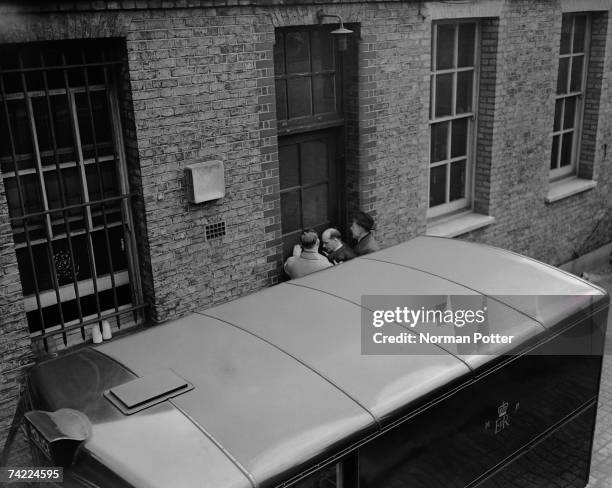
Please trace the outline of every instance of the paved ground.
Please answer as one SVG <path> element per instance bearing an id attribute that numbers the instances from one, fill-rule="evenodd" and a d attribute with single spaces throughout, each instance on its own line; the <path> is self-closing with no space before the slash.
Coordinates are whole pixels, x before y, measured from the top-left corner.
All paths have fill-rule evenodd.
<path id="1" fill-rule="evenodd" d="M 602 382 L 599 400 L 596 430 L 593 451 L 590 481 L 586 488 L 612 488 L 612 310 L 608 320 L 608 331 L 606 341 L 606 353 L 604 357 L 604 363 L 602 377 Z M 612 267 L 587 272 L 590 280 L 606 289 L 612 296 Z"/>

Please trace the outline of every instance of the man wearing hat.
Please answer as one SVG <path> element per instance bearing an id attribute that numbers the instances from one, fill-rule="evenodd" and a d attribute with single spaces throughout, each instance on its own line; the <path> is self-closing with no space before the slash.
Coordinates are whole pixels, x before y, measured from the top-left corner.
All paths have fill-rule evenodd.
<path id="1" fill-rule="evenodd" d="M 358 256 L 370 253 L 379 250 L 379 246 L 371 232 L 374 226 L 374 221 L 370 215 L 360 210 L 353 219 L 350 229 L 353 236 L 357 243 L 353 249 Z"/>

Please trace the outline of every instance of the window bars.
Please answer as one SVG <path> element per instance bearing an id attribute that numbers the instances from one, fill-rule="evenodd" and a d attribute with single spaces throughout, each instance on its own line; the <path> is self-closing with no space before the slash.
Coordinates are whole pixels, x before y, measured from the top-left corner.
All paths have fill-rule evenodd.
<path id="1" fill-rule="evenodd" d="M 49 338 L 61 335 L 65 346 L 79 331 L 82 339 L 86 338 L 86 326 L 100 323 L 102 319 L 112 319 L 119 328 L 126 319 L 138 322 L 143 304 L 133 230 L 130 200 L 132 196 L 128 187 L 115 77 L 120 62 L 115 55 L 117 44 L 109 41 L 61 42 L 0 46 L 0 171 L 4 183 L 28 323 L 33 340 L 42 340 L 47 351 Z"/>

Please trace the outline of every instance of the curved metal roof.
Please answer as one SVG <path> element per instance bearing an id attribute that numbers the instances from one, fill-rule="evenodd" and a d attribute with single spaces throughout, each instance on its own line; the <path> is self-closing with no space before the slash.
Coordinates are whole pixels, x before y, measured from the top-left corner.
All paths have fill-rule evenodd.
<path id="1" fill-rule="evenodd" d="M 456 385 L 514 346 L 502 344 L 488 348 L 485 355 L 447 345 L 407 344 L 403 355 L 361 355 L 361 295 L 463 294 L 489 297 L 490 331 L 515 335 L 523 345 L 553 325 L 559 306 L 564 314 L 584 308 L 593 295 L 605 297 L 605 292 L 556 269 L 506 251 L 455 240 L 421 237 L 411 241 L 278 286 L 94 348 L 138 377 L 169 368 L 193 384 L 196 388 L 155 407 L 126 417 L 116 411 L 93 417 L 94 434 L 84 447 L 135 486 L 168 486 L 161 481 L 189 464 L 192 475 L 184 475 L 181 486 L 239 487 L 271 485 L 297 473 L 299 469 L 380 429 L 419 402 L 448 385 Z M 534 312 L 529 301 L 511 298 L 520 292 L 526 296 L 547 294 L 584 295 L 585 301 L 546 301 Z M 187 461 L 167 462 L 169 453 L 188 451 Z M 91 401 L 106 409 L 99 387 Z M 39 369 L 41 385 L 54 369 Z M 112 384 L 124 382 L 116 372 Z M 83 403 L 74 406 L 86 411 Z M 67 361 L 68 355 L 55 361 Z"/>

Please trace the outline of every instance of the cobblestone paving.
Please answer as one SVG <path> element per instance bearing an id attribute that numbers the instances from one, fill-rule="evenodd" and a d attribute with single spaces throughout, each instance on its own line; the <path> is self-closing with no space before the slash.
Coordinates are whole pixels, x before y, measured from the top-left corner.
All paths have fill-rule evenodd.
<path id="1" fill-rule="evenodd" d="M 612 311 L 608 320 L 608 329 L 606 341 L 606 347 L 598 409 L 596 429 L 592 457 L 590 481 L 586 488 L 612 488 Z M 612 267 L 589 273 L 590 280 L 606 289 L 612 296 Z"/>

